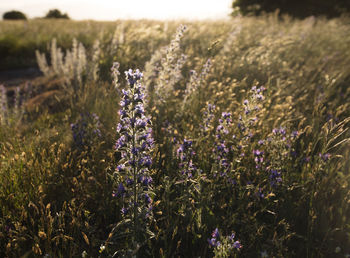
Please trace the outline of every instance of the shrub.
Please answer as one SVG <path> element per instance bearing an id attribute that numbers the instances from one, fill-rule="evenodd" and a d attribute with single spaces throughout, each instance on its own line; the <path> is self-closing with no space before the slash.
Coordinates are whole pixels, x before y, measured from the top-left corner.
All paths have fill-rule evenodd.
<path id="1" fill-rule="evenodd" d="M 48 18 L 51 19 L 49 18 L 60 19 L 70 19 L 67 13 L 61 13 L 61 11 L 57 9 L 52 9 L 51 11 L 50 9 L 44 18 Z"/>
<path id="2" fill-rule="evenodd" d="M 14 11 L 5 12 L 3 15 L 3 19 L 6 20 L 27 20 L 27 18 L 25 14 L 19 11 L 13 10 Z"/>
<path id="3" fill-rule="evenodd" d="M 245 15 L 250 14 L 258 15 L 264 12 L 273 12 L 278 9 L 281 14 L 288 14 L 292 16 L 302 18 L 310 16 L 318 16 L 323 15 L 329 17 L 335 17 L 339 16 L 344 13 L 350 13 L 350 2 L 345 0 L 338 0 L 334 1 L 322 0 L 318 1 L 310 0 L 304 1 L 296 0 L 298 1 L 272 0 L 235 0 L 232 5 L 234 9 L 238 8 L 241 13 Z"/>

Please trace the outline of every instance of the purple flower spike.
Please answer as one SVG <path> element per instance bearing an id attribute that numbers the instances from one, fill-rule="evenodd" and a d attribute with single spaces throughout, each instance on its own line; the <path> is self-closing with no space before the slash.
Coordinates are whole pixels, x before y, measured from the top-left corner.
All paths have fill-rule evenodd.
<path id="1" fill-rule="evenodd" d="M 152 130 L 150 127 L 150 119 L 145 115 L 144 100 L 145 96 L 144 91 L 144 86 L 139 82 L 143 75 L 139 70 L 134 71 L 130 69 L 124 73 L 129 86 L 121 91 L 122 98 L 120 104 L 121 108 L 119 112 L 120 120 L 117 128 L 118 138 L 115 145 L 116 151 L 120 153 L 121 158 L 116 169 L 118 180 L 114 196 L 122 197 L 125 205 L 121 211 L 123 215 L 132 220 L 149 218 L 152 214 L 152 209 L 150 208 L 152 201 L 152 197 L 148 194 L 152 187 L 152 179 L 150 176 L 150 168 L 152 165 L 151 153 L 154 141 L 152 137 Z"/>

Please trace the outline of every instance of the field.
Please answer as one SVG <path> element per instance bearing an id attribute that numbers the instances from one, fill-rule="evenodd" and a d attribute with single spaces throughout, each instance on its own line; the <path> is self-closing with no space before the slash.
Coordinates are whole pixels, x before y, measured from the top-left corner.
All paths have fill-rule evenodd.
<path id="1" fill-rule="evenodd" d="M 303 20 L 270 16 L 234 18 L 228 21 L 169 22 L 137 21 L 93 22 L 32 20 L 23 22 L 0 21 L 0 74 L 25 68 L 40 69 L 41 74 L 24 82 L 4 81 L 0 94 L 0 257 L 298 257 L 350 257 L 350 132 L 350 20 L 346 17 L 328 20 L 314 17 Z"/>

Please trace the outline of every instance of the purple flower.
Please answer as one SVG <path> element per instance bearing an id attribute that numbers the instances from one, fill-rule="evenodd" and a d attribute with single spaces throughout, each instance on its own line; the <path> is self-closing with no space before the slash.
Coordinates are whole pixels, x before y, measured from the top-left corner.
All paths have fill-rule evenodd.
<path id="1" fill-rule="evenodd" d="M 291 138 L 296 138 L 299 134 L 299 132 L 297 131 L 293 131 L 291 135 L 293 137 Z"/>
<path id="2" fill-rule="evenodd" d="M 122 92 L 125 97 L 129 97 L 130 93 L 130 90 L 126 90 L 122 89 Z"/>
<path id="3" fill-rule="evenodd" d="M 214 118 L 215 105 L 209 104 L 207 106 L 207 111 L 204 112 L 203 117 L 203 123 L 200 127 L 202 128 L 202 131 L 203 135 L 207 135 L 207 133 L 209 129 L 209 127 Z"/>
<path id="4" fill-rule="evenodd" d="M 120 105 L 123 107 L 127 107 L 130 103 L 130 100 L 128 99 L 123 99 L 120 101 Z"/>
<path id="5" fill-rule="evenodd" d="M 239 241 L 235 241 L 233 244 L 233 247 L 237 249 L 240 249 L 242 246 Z"/>
<path id="6" fill-rule="evenodd" d="M 208 241 L 209 245 L 213 247 L 217 246 L 217 243 L 215 238 L 210 238 L 212 239 L 208 239 Z"/>
<path id="7" fill-rule="evenodd" d="M 259 145 L 263 145 L 265 141 L 263 140 L 259 140 L 258 143 Z"/>
<path id="8" fill-rule="evenodd" d="M 319 153 L 319 157 L 324 161 L 328 161 L 330 159 L 331 155 L 332 154 L 328 153 L 323 154 Z"/>
<path id="9" fill-rule="evenodd" d="M 215 110 L 216 106 L 211 104 L 208 104 L 208 110 L 209 112 L 213 112 Z"/>
<path id="10" fill-rule="evenodd" d="M 142 183 L 145 187 L 146 186 L 150 185 L 153 181 L 151 177 L 144 177 L 142 181 Z"/>
<path id="11" fill-rule="evenodd" d="M 135 110 L 136 114 L 141 115 L 143 115 L 145 112 L 144 108 L 142 104 L 138 104 L 137 106 L 136 104 Z"/>
<path id="12" fill-rule="evenodd" d="M 129 69 L 129 70 L 125 72 L 128 82 L 131 88 L 132 87 L 133 87 L 137 81 L 141 79 L 143 75 L 137 68 L 135 72 L 132 71 L 132 69 Z"/>
<path id="13" fill-rule="evenodd" d="M 126 180 L 126 184 L 129 186 L 131 186 L 134 182 L 134 180 L 130 178 L 127 178 Z"/>
<path id="14" fill-rule="evenodd" d="M 262 188 L 259 188 L 257 193 L 256 193 L 259 198 L 263 199 L 265 196 L 262 190 Z"/>
<path id="15" fill-rule="evenodd" d="M 282 176 L 281 172 L 277 171 L 279 170 L 273 169 L 270 171 L 270 175 L 269 177 L 270 179 L 270 183 L 272 187 L 274 187 L 278 184 L 282 182 Z"/>
<path id="16" fill-rule="evenodd" d="M 255 156 L 260 156 L 264 154 L 264 152 L 259 150 L 254 150 L 253 153 Z"/>
<path id="17" fill-rule="evenodd" d="M 123 164 L 121 164 L 117 166 L 117 170 L 120 172 L 125 170 L 125 165 Z"/>
<path id="18" fill-rule="evenodd" d="M 137 119 L 136 122 L 136 127 L 140 129 L 142 129 L 146 128 L 147 123 L 148 122 L 142 119 Z"/>
<path id="19" fill-rule="evenodd" d="M 146 204 L 150 204 L 152 200 L 151 199 L 147 193 L 144 195 L 144 197 Z"/>
<path id="20" fill-rule="evenodd" d="M 218 238 L 219 236 L 219 232 L 218 228 L 214 228 L 216 229 L 212 232 L 212 237 L 214 238 Z"/>
<path id="21" fill-rule="evenodd" d="M 121 107 L 119 112 L 120 120 L 117 126 L 117 130 L 119 137 L 115 145 L 116 151 L 120 152 L 122 159 L 116 169 L 120 175 L 116 193 L 115 195 L 123 197 L 123 201 L 126 206 L 122 209 L 122 213 L 126 216 L 130 216 L 128 211 L 131 209 L 134 211 L 129 213 L 134 214 L 143 218 L 149 217 L 152 209 L 148 209 L 153 199 L 145 192 L 152 189 L 152 179 L 149 175 L 149 167 L 153 164 L 150 153 L 153 145 L 152 131 L 150 127 L 150 119 L 145 116 L 144 101 L 144 87 L 139 81 L 142 77 L 142 73 L 138 70 L 134 71 L 130 69 L 125 73 L 129 88 L 122 90 L 122 99 L 120 103 Z M 136 217 L 130 217 L 131 220 L 136 220 Z"/>
<path id="22" fill-rule="evenodd" d="M 124 186 L 121 182 L 118 187 L 118 193 L 117 191 L 118 195 L 123 196 L 125 195 L 126 191 Z"/>
<path id="23" fill-rule="evenodd" d="M 139 148 L 135 147 L 132 147 L 131 152 L 132 154 L 137 155 L 139 152 Z"/>
<path id="24" fill-rule="evenodd" d="M 90 148 L 89 147 L 93 144 L 94 140 L 101 136 L 100 125 L 99 117 L 95 114 L 93 113 L 91 114 L 87 112 L 86 113 L 82 113 L 80 114 L 80 118 L 77 122 L 70 125 L 72 130 L 73 138 L 75 146 L 79 149 L 86 147 Z"/>
<path id="25" fill-rule="evenodd" d="M 122 214 L 125 215 L 128 213 L 128 209 L 124 207 L 121 209 Z"/>
<path id="26" fill-rule="evenodd" d="M 145 94 L 143 93 L 137 93 L 139 94 L 135 94 L 134 97 L 134 101 L 137 102 L 142 102 L 145 96 Z"/>
<path id="27" fill-rule="evenodd" d="M 225 112 L 222 113 L 222 118 L 225 119 L 230 118 L 231 117 L 231 113 Z"/>
<path id="28" fill-rule="evenodd" d="M 305 157 L 303 160 L 303 162 L 307 163 L 310 162 L 311 158 L 309 157 Z"/>
<path id="29" fill-rule="evenodd" d="M 213 157 L 216 162 L 217 166 L 213 172 L 213 176 L 216 177 L 218 173 L 221 177 L 226 177 L 230 169 L 230 162 L 228 162 L 228 156 L 230 151 L 230 147 L 227 146 L 227 143 L 225 139 L 225 135 L 229 134 L 229 132 L 228 128 L 231 124 L 232 122 L 231 117 L 231 113 L 223 112 L 222 115 L 221 119 L 219 119 L 219 124 L 216 128 L 216 133 L 215 137 L 216 139 L 215 144 L 213 148 Z"/>
<path id="30" fill-rule="evenodd" d="M 181 170 L 181 175 L 185 175 L 189 178 L 193 177 L 193 172 L 197 170 L 192 161 L 193 156 L 194 158 L 195 153 L 192 149 L 192 142 L 193 141 L 184 139 L 183 145 L 182 143 L 177 150 L 177 157 L 178 157 L 180 161 L 179 165 L 178 165 Z"/>
<path id="31" fill-rule="evenodd" d="M 286 132 L 285 128 L 281 127 L 280 129 L 280 133 L 281 135 L 285 135 L 286 133 Z"/>
<path id="32" fill-rule="evenodd" d="M 263 95 L 259 94 L 257 94 L 256 97 L 257 100 L 263 100 Z"/>
<path id="33" fill-rule="evenodd" d="M 126 140 L 127 140 L 125 135 L 122 135 L 117 141 L 115 145 L 115 149 L 118 150 L 126 146 Z"/>

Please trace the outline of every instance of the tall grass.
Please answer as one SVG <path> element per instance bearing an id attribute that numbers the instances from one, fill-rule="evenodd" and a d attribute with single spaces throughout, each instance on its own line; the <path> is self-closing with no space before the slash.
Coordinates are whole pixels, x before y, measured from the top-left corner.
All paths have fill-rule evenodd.
<path id="1" fill-rule="evenodd" d="M 329 20 L 311 18 L 304 20 L 278 19 L 275 15 L 257 18 L 248 17 L 224 22 L 191 22 L 185 27 L 178 22 L 144 22 L 128 21 L 109 23 L 58 21 L 32 21 L 21 23 L 0 23 L 0 45 L 9 38 L 31 49 L 33 58 L 37 48 L 38 63 L 45 77 L 33 81 L 33 98 L 42 97 L 52 81 L 58 81 L 56 91 L 61 93 L 49 102 L 54 108 L 40 107 L 33 111 L 23 100 L 23 108 L 18 104 L 14 94 L 1 94 L 1 105 L 9 111 L 1 112 L 0 145 L 0 256 L 105 257 L 113 256 L 164 257 L 344 257 L 350 253 L 349 226 L 349 153 L 350 46 L 349 22 L 346 18 Z M 144 70 L 143 80 L 140 71 L 127 70 L 126 79 L 119 75 L 129 67 Z M 30 46 L 36 30 L 38 45 Z M 11 50 L 5 54 L 12 57 Z"/>

